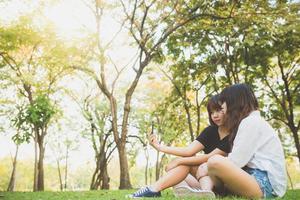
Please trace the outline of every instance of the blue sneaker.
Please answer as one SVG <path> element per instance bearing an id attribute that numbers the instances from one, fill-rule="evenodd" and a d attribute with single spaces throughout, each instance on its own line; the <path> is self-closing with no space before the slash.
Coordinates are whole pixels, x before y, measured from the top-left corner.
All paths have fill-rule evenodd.
<path id="1" fill-rule="evenodd" d="M 161 192 L 155 192 L 151 191 L 149 187 L 144 187 L 146 188 L 142 188 L 137 191 L 131 195 L 127 196 L 130 198 L 134 198 L 147 197 L 161 197 Z"/>

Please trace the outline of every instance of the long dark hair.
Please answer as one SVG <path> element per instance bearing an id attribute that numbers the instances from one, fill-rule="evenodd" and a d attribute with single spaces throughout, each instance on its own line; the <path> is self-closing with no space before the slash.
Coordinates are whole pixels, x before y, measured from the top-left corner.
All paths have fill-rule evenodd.
<path id="1" fill-rule="evenodd" d="M 224 122 L 224 126 L 226 130 L 229 134 L 229 139 L 231 146 L 232 147 L 234 139 L 237 133 L 238 128 L 241 121 L 246 117 L 252 112 L 252 111 L 260 109 L 259 108 L 258 102 L 251 88 L 246 84 L 235 84 L 223 89 L 223 90 L 220 94 L 220 101 L 222 105 L 225 102 L 227 106 L 227 110 L 225 116 Z"/>
<path id="2" fill-rule="evenodd" d="M 207 110 L 209 118 L 210 125 L 218 126 L 213 122 L 213 121 L 211 117 L 212 112 L 215 111 L 221 110 L 220 99 L 220 95 L 218 94 L 213 96 L 208 100 L 207 106 Z"/>

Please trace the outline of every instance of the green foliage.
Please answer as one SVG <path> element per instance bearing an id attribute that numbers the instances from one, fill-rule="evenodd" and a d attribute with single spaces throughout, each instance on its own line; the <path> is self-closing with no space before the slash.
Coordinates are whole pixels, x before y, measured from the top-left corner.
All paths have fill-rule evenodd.
<path id="1" fill-rule="evenodd" d="M 34 124 L 36 126 L 41 129 L 45 127 L 50 121 L 50 120 L 54 115 L 57 112 L 55 106 L 53 105 L 48 97 L 44 95 L 39 95 L 33 102 L 33 104 L 29 106 L 27 110 L 26 111 L 25 121 L 30 124 Z"/>
<path id="2" fill-rule="evenodd" d="M 286 126 L 292 124 L 287 120 L 294 119 L 295 126 L 299 123 L 300 117 L 299 113 L 300 75 L 299 60 L 300 56 L 299 13 L 300 4 L 293 2 L 258 2 L 254 3 L 245 1 L 225 3 L 221 1 L 217 3 L 207 4 L 208 9 L 213 10 L 219 15 L 225 16 L 226 14 L 231 13 L 229 18 L 225 19 L 213 19 L 201 17 L 191 22 L 179 30 L 169 38 L 166 46 L 167 50 L 165 56 L 174 63 L 170 68 L 175 85 L 182 91 L 195 91 L 192 85 L 200 85 L 204 83 L 206 77 L 211 77 L 204 87 L 207 94 L 211 91 L 219 91 L 228 85 L 236 83 L 245 82 L 252 86 L 256 92 L 260 102 L 261 108 L 268 119 L 277 119 L 281 124 Z M 182 105 L 183 101 L 179 98 L 178 90 L 175 86 L 172 95 L 177 102 L 176 106 Z M 291 137 L 290 130 L 286 129 L 286 139 Z M 197 5 L 192 0 L 191 5 Z M 288 86 L 289 92 L 286 91 Z"/>
<path id="3" fill-rule="evenodd" d="M 50 101 L 51 96 L 60 89 L 57 84 L 59 80 L 67 74 L 73 72 L 67 67 L 75 62 L 74 55 L 76 50 L 68 45 L 63 41 L 58 38 L 52 27 L 47 25 L 37 26 L 34 22 L 35 15 L 28 14 L 20 17 L 11 22 L 0 27 L 0 51 L 1 79 L 2 77 L 1 87 L 6 88 L 11 88 L 10 92 L 17 96 L 16 103 L 27 101 L 31 101 L 30 96 L 35 101 L 30 104 L 16 106 L 18 111 L 17 115 L 13 118 L 13 124 L 19 132 L 12 138 L 16 143 L 29 142 L 33 128 L 46 132 L 48 126 L 50 121 L 58 110 Z"/>
<path id="4" fill-rule="evenodd" d="M 89 94 L 88 98 L 87 96 L 82 103 L 81 110 L 82 114 L 85 119 L 85 125 L 83 130 L 81 131 L 81 135 L 85 138 L 91 141 L 95 154 L 95 158 L 101 151 L 107 153 L 113 148 L 110 144 L 112 143 L 112 134 L 110 117 L 111 117 L 109 106 L 105 100 L 98 95 L 93 96 L 92 98 Z"/>
<path id="5" fill-rule="evenodd" d="M 18 131 L 12 138 L 15 143 L 18 144 L 25 142 L 29 143 L 30 139 L 32 136 L 32 126 L 26 121 L 27 117 L 26 108 L 25 106 L 17 106 L 18 113 L 17 113 L 16 117 L 12 119 L 12 122 Z"/>
<path id="6" fill-rule="evenodd" d="M 59 89 L 56 84 L 64 76 L 73 72 L 70 66 L 78 62 L 79 53 L 79 49 L 73 46 L 59 38 L 51 25 L 37 26 L 34 22 L 34 16 L 28 15 L 23 15 L 7 25 L 0 26 L 0 65 L 2 68 L 4 78 L 12 84 L 19 85 L 26 84 L 35 88 L 35 91 L 41 91 L 51 94 L 55 92 Z"/>
<path id="7" fill-rule="evenodd" d="M 13 136 L 13 140 L 17 143 L 19 144 L 23 142 L 29 142 L 29 141 L 32 136 L 33 129 L 36 128 L 42 131 L 45 131 L 50 122 L 50 121 L 58 111 L 58 110 L 53 104 L 49 98 L 45 95 L 41 94 L 37 96 L 37 97 L 32 103 L 22 108 L 19 108 L 19 112 L 17 116 L 13 121 L 14 126 L 19 130 L 19 133 Z"/>
<path id="8" fill-rule="evenodd" d="M 171 104 L 167 101 L 165 101 L 160 104 L 152 114 L 155 126 L 155 131 L 163 142 L 168 145 L 183 146 L 187 145 L 189 141 L 188 138 L 189 138 L 189 134 L 187 125 L 186 120 L 185 113 L 182 109 L 182 107 L 176 107 Z"/>
<path id="9" fill-rule="evenodd" d="M 20 18 L 13 23 L 13 25 L 7 27 L 4 26 L 0 28 L 1 32 L 0 33 L 0 47 L 1 51 L 10 52 L 15 51 L 13 50 L 18 50 L 23 47 L 41 42 L 41 36 L 37 31 L 33 29 L 32 25 L 32 21 L 31 17 L 27 16 L 21 16 Z"/>

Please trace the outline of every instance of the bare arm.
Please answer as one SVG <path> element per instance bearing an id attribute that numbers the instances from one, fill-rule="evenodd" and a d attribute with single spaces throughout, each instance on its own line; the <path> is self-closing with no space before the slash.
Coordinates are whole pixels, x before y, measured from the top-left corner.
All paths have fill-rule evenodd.
<path id="1" fill-rule="evenodd" d="M 179 160 L 178 163 L 180 165 L 185 165 L 194 166 L 201 165 L 203 163 L 207 162 L 208 159 L 214 155 L 218 154 L 220 155 L 227 156 L 227 153 L 217 148 L 216 149 L 209 153 L 209 154 L 200 155 L 198 156 L 188 157 L 177 159 Z"/>
<path id="2" fill-rule="evenodd" d="M 200 142 L 196 141 L 192 142 L 189 146 L 185 147 L 175 147 L 167 146 L 160 144 L 159 143 L 155 135 L 150 135 L 149 137 L 150 143 L 155 149 L 164 153 L 173 155 L 178 156 L 185 157 L 189 157 L 194 155 L 200 151 L 204 149 L 204 147 Z"/>
<path id="3" fill-rule="evenodd" d="M 188 157 L 195 155 L 195 154 L 204 149 L 204 147 L 200 142 L 196 141 L 193 141 L 189 146 L 185 147 L 173 147 L 161 145 L 160 150 L 162 152 L 173 155 L 177 156 Z"/>
<path id="4" fill-rule="evenodd" d="M 218 154 L 220 155 L 227 156 L 227 153 L 217 148 L 216 149 L 211 152 L 212 153 L 196 156 L 188 157 L 178 158 L 174 160 L 167 165 L 166 170 L 169 171 L 169 170 L 174 168 L 180 165 L 197 166 L 201 165 L 203 163 L 207 162 L 208 159 L 214 155 Z"/>

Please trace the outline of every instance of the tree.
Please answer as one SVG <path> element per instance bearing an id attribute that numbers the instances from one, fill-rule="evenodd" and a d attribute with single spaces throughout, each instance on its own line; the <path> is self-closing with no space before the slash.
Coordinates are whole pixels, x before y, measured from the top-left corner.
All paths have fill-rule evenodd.
<path id="1" fill-rule="evenodd" d="M 267 96 L 272 100 L 272 104 L 267 104 L 270 111 L 269 116 L 289 128 L 292 134 L 296 149 L 298 159 L 300 160 L 300 142 L 299 138 L 300 120 L 299 110 L 300 102 L 300 56 L 299 52 L 300 48 L 300 35 L 297 33 L 300 27 L 299 24 L 299 4 L 279 3 L 275 5 L 277 9 L 282 11 L 282 13 L 275 17 L 274 22 L 269 21 L 271 29 L 264 31 L 269 32 L 269 36 L 264 38 L 262 45 L 253 49 L 251 53 L 254 55 L 258 56 L 256 52 L 267 51 L 263 54 L 261 54 L 261 58 L 257 60 L 262 69 L 261 70 L 259 76 L 266 86 L 264 90 Z M 262 29 L 267 27 L 262 24 Z"/>
<path id="2" fill-rule="evenodd" d="M 55 156 L 56 163 L 57 167 L 59 181 L 59 185 L 60 191 L 63 191 L 64 189 L 63 178 L 62 178 L 63 176 L 62 171 L 61 162 L 65 156 L 64 156 L 62 151 L 63 151 L 61 146 L 62 146 L 60 142 L 59 141 L 55 141 L 55 143 L 51 143 L 50 147 L 53 152 L 53 153 Z"/>
<path id="3" fill-rule="evenodd" d="M 162 69 L 161 70 L 164 74 L 170 81 L 173 85 L 173 90 L 167 101 L 177 106 L 183 106 L 184 110 L 186 114 L 186 119 L 189 130 L 190 140 L 191 142 L 195 140 L 195 135 L 198 135 L 200 131 L 201 108 L 203 107 L 206 100 L 211 94 L 215 92 L 208 84 L 212 79 L 211 75 L 204 69 L 200 71 L 198 67 L 195 71 L 196 65 L 187 61 L 179 61 L 179 64 L 174 64 L 170 67 L 171 75 L 170 75 Z"/>
<path id="4" fill-rule="evenodd" d="M 103 189 L 110 189 L 109 181 L 110 183 L 110 178 L 108 174 L 108 165 L 110 161 L 112 154 L 116 148 L 111 138 L 112 134 L 111 123 L 111 118 L 108 107 L 105 103 L 101 104 L 98 101 L 99 98 L 90 98 L 89 96 L 85 98 L 83 105 L 81 108 L 83 114 L 88 123 L 89 128 L 83 132 L 84 136 L 88 138 L 92 143 L 93 148 L 95 155 L 96 167 L 93 174 L 90 186 L 90 190 L 96 190 L 100 188 Z"/>
<path id="5" fill-rule="evenodd" d="M 49 120 L 43 121 L 45 116 L 39 116 L 39 111 L 34 109 L 46 109 L 42 111 L 47 111 L 48 102 L 52 102 L 49 97 L 58 90 L 57 85 L 58 80 L 66 74 L 71 73 L 65 67 L 71 63 L 73 49 L 70 48 L 61 41 L 57 39 L 53 31 L 48 27 L 40 30 L 33 26 L 32 19 L 33 16 L 21 16 L 18 20 L 7 26 L 1 27 L 0 48 L 0 54 L 1 72 L 8 82 L 17 88 L 17 94 L 19 98 L 25 99 L 29 102 L 26 121 L 32 123 L 33 137 L 35 146 L 35 150 L 36 160 L 35 158 L 34 182 L 33 191 L 44 190 L 43 160 L 44 148 L 44 140 L 49 124 Z M 38 117 L 42 117 L 40 122 Z"/>
<path id="6" fill-rule="evenodd" d="M 23 116 L 23 111 L 22 107 L 17 107 L 18 112 L 16 117 L 10 120 L 12 122 L 14 127 L 16 128 L 17 132 L 12 138 L 14 142 L 16 145 L 16 150 L 15 155 L 13 159 L 13 166 L 12 170 L 11 175 L 8 186 L 7 191 L 14 191 L 15 187 L 16 177 L 17 159 L 20 145 L 25 142 L 29 143 L 31 133 L 28 133 L 28 127 L 27 126 L 25 130 L 24 128 L 25 126 L 21 125 L 24 123 L 18 123 L 21 116 Z M 12 111 L 11 114 L 13 113 Z"/>
<path id="7" fill-rule="evenodd" d="M 30 104 L 23 109 L 19 113 L 15 121 L 15 125 L 23 131 L 24 133 L 23 137 L 27 138 L 28 141 L 35 129 L 36 131 L 35 139 L 38 145 L 39 149 L 39 154 L 37 166 L 38 172 L 37 185 L 39 190 L 44 190 L 44 174 L 43 170 L 44 166 L 43 160 L 44 160 L 45 149 L 44 144 L 44 139 L 47 134 L 47 130 L 51 120 L 57 111 L 56 107 L 52 105 L 51 101 L 44 95 L 40 95 L 32 101 L 32 104 Z M 20 140 L 20 134 L 15 135 L 15 140 Z"/>
<path id="8" fill-rule="evenodd" d="M 96 75 L 95 71 L 90 69 L 79 67 L 74 67 L 87 73 L 93 77 L 97 83 L 101 91 L 109 101 L 112 119 L 112 128 L 115 142 L 116 142 L 119 155 L 120 169 L 120 189 L 124 189 L 131 188 L 126 150 L 126 140 L 128 132 L 128 124 L 131 107 L 132 97 L 144 70 L 151 61 L 161 61 L 162 46 L 169 36 L 174 33 L 177 29 L 198 18 L 203 18 L 226 19 L 231 17 L 229 15 L 221 16 L 215 14 L 214 10 L 205 4 L 210 2 L 202 1 L 193 7 L 189 7 L 184 1 L 168 2 L 150 1 L 152 2 L 142 1 L 127 1 L 129 2 L 120 1 L 123 9 L 126 21 L 122 25 L 127 25 L 132 39 L 135 43 L 138 54 L 136 61 L 132 64 L 132 68 L 135 72 L 133 80 L 129 85 L 126 90 L 124 101 L 121 130 L 118 129 L 118 124 L 119 118 L 117 114 L 117 103 L 114 91 L 116 82 L 125 67 L 119 67 L 107 56 L 106 52 L 111 43 L 105 44 L 100 38 L 101 18 L 105 10 L 105 4 L 95 0 L 93 6 L 90 6 L 95 14 L 97 31 L 96 36 L 97 52 L 98 63 L 100 67 L 100 77 Z M 105 69 L 109 59 L 117 71 L 117 75 L 112 84 L 111 90 L 109 89 L 106 78 L 107 72 Z"/>
<path id="9" fill-rule="evenodd" d="M 69 170 L 71 163 L 69 163 L 70 152 L 77 150 L 79 142 L 78 137 L 79 139 L 79 134 L 70 134 L 74 132 L 78 132 L 78 129 L 71 120 L 70 122 L 66 115 L 64 118 L 59 120 L 52 124 L 51 128 L 47 131 L 51 134 L 47 138 L 47 144 L 50 148 L 54 157 L 54 161 L 56 165 L 58 176 L 59 188 L 62 192 L 64 190 L 66 191 L 69 187 L 69 179 L 70 170 Z"/>
<path id="10" fill-rule="evenodd" d="M 135 151 L 141 153 L 141 148 L 143 148 L 143 152 L 146 159 L 145 169 L 144 171 L 145 185 L 148 185 L 152 180 L 153 169 L 156 170 L 151 166 L 150 157 L 150 149 L 152 149 L 149 144 L 148 135 L 151 131 L 155 131 L 157 125 L 153 113 L 159 108 L 170 93 L 171 85 L 167 79 L 163 76 L 159 70 L 155 65 L 151 65 L 146 69 L 144 76 L 145 77 L 138 86 L 136 93 L 137 93 L 135 101 L 139 102 L 139 104 L 133 104 L 132 109 L 132 114 L 130 127 L 131 133 L 128 134 L 128 143 L 130 143 L 132 147 L 129 151 Z M 135 163 L 137 161 L 133 158 Z M 160 157 L 157 158 L 160 160 Z"/>
<path id="11" fill-rule="evenodd" d="M 221 20 L 217 21 L 209 20 L 202 21 L 203 27 L 196 21 L 181 29 L 168 40 L 168 53 L 175 62 L 182 64 L 178 66 L 173 66 L 178 71 L 184 71 L 181 66 L 186 68 L 192 64 L 198 66 L 191 72 L 184 73 L 178 77 L 184 77 L 207 68 L 209 74 L 215 75 L 212 80 L 216 89 L 239 82 L 245 82 L 252 86 L 257 92 L 260 102 L 263 106 L 262 110 L 270 110 L 268 117 L 278 120 L 289 128 L 293 136 L 298 156 L 299 158 L 299 118 L 297 114 L 299 94 L 299 34 L 297 34 L 299 27 L 299 4 L 291 2 L 257 2 L 257 3 L 242 1 L 234 2 L 224 5 L 224 11 L 230 11 L 232 18 L 228 20 Z M 214 6 L 220 6 L 224 3 L 220 2 Z M 275 103 L 270 105 L 270 101 Z"/>
<path id="12" fill-rule="evenodd" d="M 17 159 L 19 147 L 18 143 L 16 146 L 16 150 L 15 155 L 13 159 L 13 166 L 12 170 L 11 175 L 7 189 L 8 192 L 13 192 L 15 188 L 16 175 Z"/>
<path id="13" fill-rule="evenodd" d="M 13 131 L 16 131 L 16 135 L 19 135 L 20 130 L 18 127 L 14 126 L 14 117 L 16 113 L 15 105 L 17 101 L 9 99 L 10 98 L 5 95 L 5 93 L 14 89 L 5 85 L 5 81 L 2 81 L 1 86 L 1 96 L 4 98 L 1 101 L 0 117 L 1 117 L 0 133 L 10 132 L 8 130 L 13 127 Z M 6 191 L 14 191 L 15 189 L 16 178 L 17 168 L 17 162 L 18 158 L 19 148 L 22 143 L 26 142 L 26 138 L 22 138 L 16 139 L 18 138 L 13 137 L 16 148 L 14 157 L 10 156 L 12 157 L 12 166 L 11 173 Z"/>

